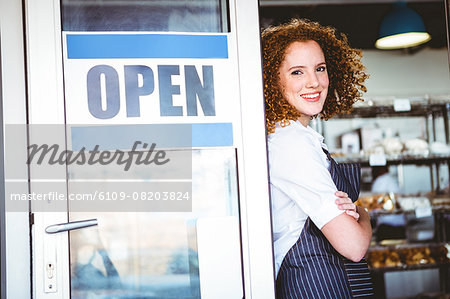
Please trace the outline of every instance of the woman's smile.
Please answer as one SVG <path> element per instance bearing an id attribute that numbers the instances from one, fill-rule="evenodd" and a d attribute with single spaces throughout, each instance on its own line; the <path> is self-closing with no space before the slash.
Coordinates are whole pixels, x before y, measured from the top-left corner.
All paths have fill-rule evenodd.
<path id="1" fill-rule="evenodd" d="M 317 93 L 313 93 L 303 94 L 301 96 L 302 98 L 309 102 L 315 102 L 319 101 L 320 97 L 319 99 L 320 94 L 318 91 Z"/>

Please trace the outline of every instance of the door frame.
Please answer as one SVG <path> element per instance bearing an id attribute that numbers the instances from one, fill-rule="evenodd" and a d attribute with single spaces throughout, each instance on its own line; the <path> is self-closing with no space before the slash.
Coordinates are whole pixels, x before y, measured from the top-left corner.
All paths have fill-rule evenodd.
<path id="1" fill-rule="evenodd" d="M 0 143 L 2 156 L 0 190 L 2 199 L 5 199 L 8 189 L 7 178 L 11 170 L 2 162 L 9 161 L 14 167 L 18 171 L 27 179 L 28 170 L 26 164 L 15 155 L 5 151 L 4 137 L 10 124 L 25 125 L 27 121 L 26 112 L 26 60 L 24 44 L 23 11 L 22 1 L 0 0 L 0 96 L 1 104 L 0 115 L 2 136 Z M 30 269 L 31 263 L 30 233 L 30 223 L 29 210 L 21 210 L 17 212 L 10 212 L 5 206 L 5 200 L 2 200 L 0 212 L 1 228 L 1 298 L 30 298 L 32 286 Z M 26 146 L 14 150 L 22 156 L 26 157 Z M 25 145 L 27 138 L 26 133 L 15 137 Z M 25 194 L 29 191 L 26 186 L 19 191 Z"/>
<path id="2" fill-rule="evenodd" d="M 449 72 L 450 70 L 450 1 L 448 0 L 444 0 L 445 12 L 446 31 L 447 37 L 447 44 L 448 56 Z"/>
<path id="3" fill-rule="evenodd" d="M 235 3 L 231 7 L 235 23 L 230 26 L 236 28 L 238 54 L 239 86 L 241 112 L 242 138 L 235 143 L 243 145 L 238 149 L 238 172 L 241 224 L 241 234 L 244 292 L 246 298 L 274 298 L 274 277 L 271 220 L 269 195 L 262 73 L 260 50 L 260 39 L 258 9 L 258 0 L 243 1 L 229 0 Z M 36 1 L 26 0 L 25 4 L 28 75 L 28 108 L 30 124 L 64 124 L 63 85 L 61 28 L 60 19 L 60 5 L 58 0 L 46 0 Z M 70 298 L 70 271 L 68 251 L 68 232 L 50 235 L 44 233 L 46 227 L 51 224 L 68 222 L 68 214 L 64 212 L 41 213 L 34 213 L 34 221 L 32 230 L 33 240 L 33 291 L 35 298 Z M 44 268 L 48 262 L 56 263 L 56 289 L 52 292 L 45 292 Z M 59 173 L 61 179 L 65 179 L 65 167 Z M 32 175 L 29 188 L 34 189 Z M 44 248 L 50 248 L 49 244 L 55 247 L 50 252 Z M 58 192 L 67 194 L 67 190 L 58 190 Z M 45 104 L 45 111 L 43 111 L 41 102 Z M 46 76 L 41 76 L 44 69 Z M 65 136 L 58 136 L 62 141 Z"/>
<path id="4" fill-rule="evenodd" d="M 246 213 L 247 220 L 243 222 L 242 234 L 245 288 L 246 292 L 246 298 L 275 298 L 274 282 L 275 278 L 273 255 L 270 199 L 269 194 L 267 152 L 265 121 L 265 109 L 262 77 L 262 63 L 260 39 L 259 14 L 259 1 L 243 1 L 235 0 L 236 20 L 241 102 L 241 108 L 243 163 L 243 175 L 239 177 L 245 181 L 240 183 L 245 189 L 241 191 L 241 214 Z M 251 169 L 251 173 L 244 173 Z M 265 234 L 260 232 L 271 232 Z"/>

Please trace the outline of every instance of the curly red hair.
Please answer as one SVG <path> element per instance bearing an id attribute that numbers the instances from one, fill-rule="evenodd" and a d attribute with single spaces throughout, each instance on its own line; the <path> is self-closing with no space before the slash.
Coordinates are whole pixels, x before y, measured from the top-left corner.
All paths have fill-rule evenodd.
<path id="1" fill-rule="evenodd" d="M 267 132 L 269 134 L 274 132 L 276 123 L 280 123 L 282 127 L 288 125 L 290 120 L 297 120 L 301 114 L 283 98 L 282 92 L 279 82 L 279 68 L 286 55 L 286 50 L 292 42 L 312 40 L 317 42 L 321 47 L 325 57 L 329 79 L 328 94 L 320 117 L 326 120 L 339 113 L 348 113 L 352 111 L 352 106 L 356 101 L 361 100 L 362 92 L 367 91 L 363 83 L 369 76 L 364 72 L 365 68 L 361 62 L 362 52 L 357 49 L 351 48 L 345 35 L 337 33 L 335 28 L 323 26 L 318 23 L 302 19 L 294 19 L 287 23 L 277 26 L 273 26 L 263 30 L 262 36 L 264 88 Z"/>

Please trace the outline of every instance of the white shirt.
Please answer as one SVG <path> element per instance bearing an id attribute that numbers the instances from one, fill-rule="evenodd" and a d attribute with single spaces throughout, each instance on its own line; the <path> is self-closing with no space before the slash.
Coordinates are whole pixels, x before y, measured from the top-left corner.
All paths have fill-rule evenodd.
<path id="1" fill-rule="evenodd" d="M 316 226 L 320 229 L 331 220 L 344 212 L 338 209 L 335 203 L 337 189 L 331 177 L 329 170 L 329 162 L 321 147 L 327 149 L 323 141 L 323 137 L 310 127 L 304 127 L 299 121 L 292 121 L 289 126 L 282 127 L 277 125 L 275 133 L 268 135 L 269 166 L 272 208 L 274 249 L 276 274 L 277 274 L 285 255 L 298 239 L 307 218 L 310 217 Z"/>

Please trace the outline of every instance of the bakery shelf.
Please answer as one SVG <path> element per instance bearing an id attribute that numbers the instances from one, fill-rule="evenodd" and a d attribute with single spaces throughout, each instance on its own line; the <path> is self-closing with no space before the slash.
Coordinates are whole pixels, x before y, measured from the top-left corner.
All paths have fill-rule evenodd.
<path id="1" fill-rule="evenodd" d="M 411 101 L 411 110 L 407 111 L 396 111 L 391 101 L 385 101 L 384 104 L 380 105 L 362 103 L 354 107 L 353 111 L 348 114 L 340 114 L 333 117 L 336 118 L 363 118 L 386 117 L 402 117 L 406 116 L 411 117 L 421 117 L 427 115 L 436 115 L 443 114 L 450 110 L 450 102 L 446 101 Z"/>
<path id="2" fill-rule="evenodd" d="M 429 145 L 433 142 L 437 142 L 436 133 L 436 121 L 442 119 L 445 137 L 445 144 L 450 146 L 450 127 L 449 123 L 450 105 L 450 97 L 447 95 L 435 95 L 431 96 L 425 95 L 423 96 L 411 97 L 403 99 L 392 96 L 380 98 L 368 98 L 363 101 L 355 102 L 353 112 L 346 114 L 336 115 L 329 122 L 322 121 L 317 125 L 317 129 L 322 135 L 326 128 L 335 119 L 375 118 L 404 117 L 421 117 L 425 118 L 426 132 L 425 140 Z M 426 166 L 430 168 L 430 174 L 431 190 L 440 192 L 441 188 L 439 179 L 435 180 L 435 177 L 439 178 L 439 166 L 447 163 L 450 177 L 450 153 L 445 151 L 439 152 L 431 150 L 417 154 L 414 152 L 403 152 L 399 154 L 389 154 L 385 156 L 386 166 L 397 165 L 411 165 Z M 337 153 L 334 157 L 338 163 L 359 163 L 364 167 L 370 167 L 377 166 L 372 164 L 383 164 L 385 159 L 378 155 L 374 156 L 371 163 L 369 153 L 365 152 L 364 154 L 358 155 L 351 155 L 341 156 Z M 397 104 L 406 102 L 408 105 L 399 105 Z"/>
<path id="3" fill-rule="evenodd" d="M 411 164 L 418 165 L 432 165 L 438 163 L 448 163 L 450 160 L 450 155 L 444 155 L 431 154 L 427 155 L 386 155 L 386 164 L 389 165 Z M 369 160 L 369 156 L 349 156 L 333 157 L 339 163 L 360 163 L 362 167 L 371 166 Z"/>
<path id="4" fill-rule="evenodd" d="M 445 294 L 449 291 L 450 287 L 449 274 L 449 267 L 450 263 L 449 256 L 449 243 L 424 243 L 416 244 L 407 243 L 399 245 L 372 246 L 367 255 L 367 259 L 375 289 L 379 291 L 376 294 L 376 298 L 382 299 L 386 298 L 385 273 L 392 272 L 418 271 L 430 269 L 437 269 L 439 272 L 439 281 L 440 291 Z M 390 263 L 393 266 L 385 266 Z M 374 266 L 377 262 L 379 266 Z"/>
<path id="5" fill-rule="evenodd" d="M 446 262 L 444 263 L 423 264 L 413 265 L 408 265 L 388 267 L 381 267 L 377 268 L 369 267 L 369 270 L 373 272 L 384 272 L 382 273 L 390 272 L 407 271 L 416 270 L 435 269 L 439 269 L 443 267 L 448 267 L 450 264 L 450 262 Z"/>
<path id="6" fill-rule="evenodd" d="M 390 210 L 378 209 L 374 209 L 369 211 L 370 216 L 384 215 L 393 214 L 413 214 L 417 212 L 414 210 L 406 210 L 398 209 Z M 435 206 L 431 207 L 433 213 L 438 213 L 442 212 L 449 213 L 450 211 L 450 206 Z"/>
<path id="7" fill-rule="evenodd" d="M 367 259 L 369 266 L 372 271 L 380 271 L 384 272 L 395 271 L 416 270 L 446 267 L 450 264 L 449 253 L 450 243 L 404 243 L 404 244 L 380 246 L 382 245 L 371 246 L 367 254 Z"/>

